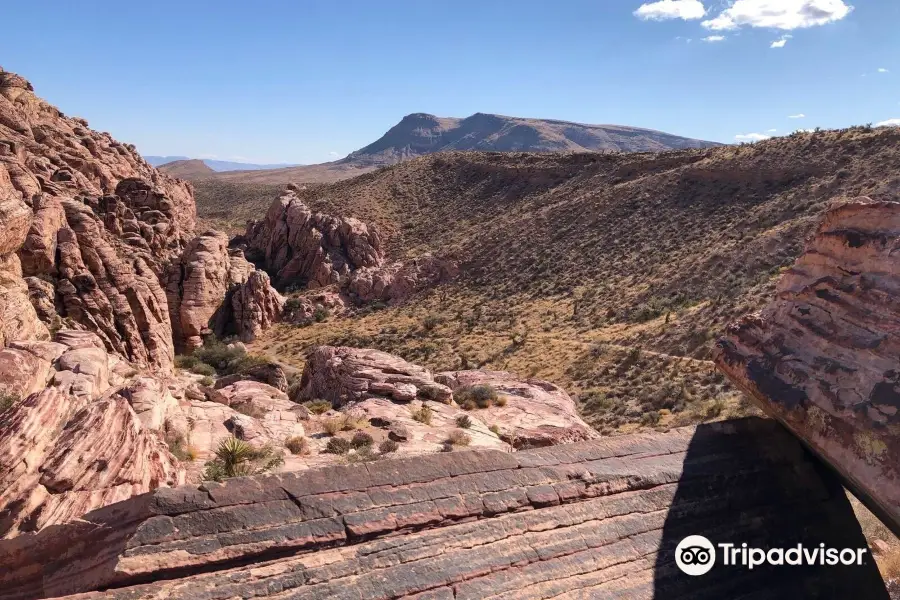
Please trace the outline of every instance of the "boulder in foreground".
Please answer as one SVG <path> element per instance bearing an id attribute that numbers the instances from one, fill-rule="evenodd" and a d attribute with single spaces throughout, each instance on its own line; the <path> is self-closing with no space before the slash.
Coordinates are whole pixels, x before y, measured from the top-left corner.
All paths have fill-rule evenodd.
<path id="1" fill-rule="evenodd" d="M 849 485 L 883 521 L 900 534 L 900 330 L 900 202 L 874 202 L 865 198 L 834 205 L 800 258 L 778 283 L 778 297 L 759 314 L 746 316 L 730 327 L 717 346 L 716 365 L 771 415 L 778 419 L 843 475 Z"/>

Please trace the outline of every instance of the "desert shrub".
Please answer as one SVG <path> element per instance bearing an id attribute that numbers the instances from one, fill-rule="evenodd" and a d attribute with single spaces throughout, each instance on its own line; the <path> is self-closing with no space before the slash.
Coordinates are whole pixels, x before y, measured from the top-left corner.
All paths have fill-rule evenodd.
<path id="1" fill-rule="evenodd" d="M 177 355 L 175 358 L 175 366 L 179 368 L 188 370 L 192 368 L 193 366 L 199 362 L 196 356 L 190 355 Z"/>
<path id="2" fill-rule="evenodd" d="M 428 315 L 423 319 L 422 326 L 426 331 L 430 332 L 436 328 L 442 322 L 441 318 L 435 315 Z"/>
<path id="3" fill-rule="evenodd" d="M 4 412 L 15 404 L 19 399 L 16 395 L 8 393 L 0 393 L 0 413 Z"/>
<path id="4" fill-rule="evenodd" d="M 207 338 L 202 347 L 195 349 L 191 357 L 197 362 L 203 362 L 214 367 L 217 371 L 222 372 L 226 371 L 230 363 L 239 359 L 246 355 L 246 351 L 240 347 L 229 348 L 219 340 L 211 338 Z"/>
<path id="5" fill-rule="evenodd" d="M 458 401 L 460 406 L 464 410 L 470 411 L 477 408 L 477 404 L 470 398 L 463 399 L 465 400 Z"/>
<path id="6" fill-rule="evenodd" d="M 416 409 L 412 411 L 411 415 L 413 419 L 426 425 L 430 425 L 432 421 L 433 417 L 433 411 L 430 407 L 423 403 L 420 408 Z"/>
<path id="7" fill-rule="evenodd" d="M 304 455 L 309 453 L 309 442 L 304 436 L 295 436 L 287 439 L 285 442 L 285 446 L 293 455 Z"/>
<path id="8" fill-rule="evenodd" d="M 312 400 L 304 403 L 308 410 L 313 414 L 319 415 L 323 414 L 332 408 L 332 404 L 330 402 L 323 400 Z"/>
<path id="9" fill-rule="evenodd" d="M 469 429 L 472 424 L 471 418 L 467 415 L 459 415 L 456 419 L 456 424 L 458 428 L 465 429 Z"/>
<path id="10" fill-rule="evenodd" d="M 507 405 L 509 399 L 505 396 L 498 396 L 494 402 L 495 405 L 499 407 L 503 407 Z"/>
<path id="11" fill-rule="evenodd" d="M 350 453 L 345 456 L 346 462 L 351 464 L 356 463 L 362 463 L 376 461 L 381 458 L 378 454 L 374 453 L 371 446 L 365 446 L 352 453 Z"/>
<path id="12" fill-rule="evenodd" d="M 399 443 L 390 439 L 382 441 L 379 445 L 379 452 L 383 454 L 387 454 L 395 452 L 399 449 Z"/>
<path id="13" fill-rule="evenodd" d="M 216 369 L 210 365 L 202 362 L 197 362 L 189 369 L 192 373 L 209 377 L 216 374 Z"/>
<path id="14" fill-rule="evenodd" d="M 351 442 L 347 439 L 336 437 L 332 437 L 328 442 L 324 450 L 325 453 L 342 455 L 347 453 L 351 448 Z"/>
<path id="15" fill-rule="evenodd" d="M 498 400 L 499 395 L 493 387 L 489 385 L 482 384 L 480 385 L 460 387 L 455 393 L 455 397 L 458 403 L 466 410 L 471 410 L 471 408 L 466 408 L 473 405 L 479 408 L 488 408 Z"/>
<path id="16" fill-rule="evenodd" d="M 351 440 L 351 446 L 356 449 L 367 447 L 371 447 L 374 443 L 373 437 L 369 434 L 361 431 L 357 431 L 353 436 Z"/>
<path id="17" fill-rule="evenodd" d="M 653 410 L 643 414 L 641 420 L 641 424 L 645 426 L 655 426 L 660 422 L 661 416 L 659 412 L 655 410 Z"/>
<path id="18" fill-rule="evenodd" d="M 313 319 L 317 322 L 322 322 L 326 320 L 329 316 L 329 311 L 325 307 L 321 306 L 317 306 L 313 314 Z"/>
<path id="19" fill-rule="evenodd" d="M 232 436 L 222 440 L 216 450 L 214 459 L 206 464 L 203 475 L 206 480 L 220 481 L 227 478 L 260 474 L 264 473 L 284 463 L 283 455 L 274 451 L 271 447 L 255 448 L 243 441 Z"/>
<path id="20" fill-rule="evenodd" d="M 336 435 L 340 431 L 342 430 L 344 423 L 343 417 L 336 417 L 332 418 L 323 420 L 321 424 L 323 430 L 327 435 L 332 436 Z"/>
<path id="21" fill-rule="evenodd" d="M 446 441 L 453 445 L 458 446 L 468 446 L 471 442 L 471 436 L 467 433 L 461 429 L 455 429 L 450 432 Z"/>
<path id="22" fill-rule="evenodd" d="M 362 416 L 356 416 L 349 414 L 345 414 L 342 419 L 342 431 L 352 431 L 366 428 L 369 424 L 368 419 Z"/>
<path id="23" fill-rule="evenodd" d="M 500 431 L 498 425 L 494 424 L 489 427 L 490 431 L 496 435 L 500 436 Z"/>
<path id="24" fill-rule="evenodd" d="M 703 409 L 703 417 L 706 419 L 714 419 L 719 417 L 725 409 L 725 403 L 723 399 L 717 398 L 706 405 Z"/>
<path id="25" fill-rule="evenodd" d="M 215 381 L 212 377 L 208 376 L 202 378 L 199 382 L 199 384 L 203 386 L 210 387 L 214 385 Z"/>
<path id="26" fill-rule="evenodd" d="M 440 452 L 452 452 L 454 449 L 454 445 L 448 441 L 446 441 L 442 444 Z"/>
<path id="27" fill-rule="evenodd" d="M 195 448 L 187 443 L 183 435 L 175 432 L 166 431 L 165 436 L 165 441 L 171 453 L 181 462 L 189 462 L 197 459 L 198 452 Z"/>

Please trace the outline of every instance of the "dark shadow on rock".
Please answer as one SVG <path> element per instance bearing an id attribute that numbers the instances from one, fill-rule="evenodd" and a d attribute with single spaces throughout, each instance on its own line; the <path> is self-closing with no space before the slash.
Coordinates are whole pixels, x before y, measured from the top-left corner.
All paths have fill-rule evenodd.
<path id="1" fill-rule="evenodd" d="M 732 598 L 749 599 L 789 598 L 889 600 L 889 596 L 848 499 L 836 475 L 801 446 L 798 441 L 774 421 L 752 418 L 738 422 L 709 424 L 698 427 L 688 449 L 681 479 L 664 525 L 654 572 L 654 597 L 660 600 L 678 598 L 727 600 Z M 825 548 L 866 549 L 862 566 L 810 565 L 757 566 L 751 570 L 744 565 L 724 565 L 722 543 L 759 548 L 795 548 L 799 544 L 810 550 Z M 717 547 L 714 567 L 704 575 L 690 576 L 682 572 L 675 563 L 676 546 L 688 535 L 703 535 Z"/>

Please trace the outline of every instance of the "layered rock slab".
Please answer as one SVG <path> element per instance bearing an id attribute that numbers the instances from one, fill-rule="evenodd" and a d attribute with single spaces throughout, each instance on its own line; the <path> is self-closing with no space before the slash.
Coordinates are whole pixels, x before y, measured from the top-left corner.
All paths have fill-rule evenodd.
<path id="1" fill-rule="evenodd" d="M 674 547 L 688 533 L 705 535 L 714 541 L 743 541 L 764 547 L 795 543 L 800 535 L 804 544 L 855 548 L 865 544 L 840 484 L 774 422 L 751 419 L 650 434 L 634 435 L 512 453 L 476 451 L 394 460 L 162 490 L 89 513 L 81 521 L 0 543 L 0 583 L 9 599 L 30 599 L 101 589 L 78 598 L 232 599 L 257 597 L 326 598 L 506 598 L 617 597 L 714 598 L 750 596 L 886 597 L 883 584 L 872 561 L 860 567 L 758 568 L 751 571 L 717 565 L 705 578 L 688 578 L 674 567 Z"/>
<path id="2" fill-rule="evenodd" d="M 900 347 L 900 203 L 874 202 L 864 198 L 837 204 L 830 208 L 804 253 L 778 283 L 777 298 L 760 313 L 745 317 L 728 328 L 726 336 L 717 343 L 716 365 L 768 413 L 778 419 L 843 475 L 849 486 L 867 499 L 867 504 L 896 532 L 900 532 Z"/>

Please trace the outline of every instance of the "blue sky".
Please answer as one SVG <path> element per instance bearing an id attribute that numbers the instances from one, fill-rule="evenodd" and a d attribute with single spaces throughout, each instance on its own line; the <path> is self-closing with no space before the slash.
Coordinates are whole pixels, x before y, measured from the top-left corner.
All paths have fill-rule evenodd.
<path id="1" fill-rule="evenodd" d="M 13 3 L 4 8 L 5 29 L 0 39 L 0 65 L 31 80 L 40 96 L 147 154 L 183 155 L 245 161 L 314 163 L 332 160 L 373 141 L 408 112 L 427 112 L 445 116 L 466 116 L 478 112 L 646 127 L 698 138 L 734 143 L 737 135 L 779 135 L 798 128 L 835 127 L 900 118 L 900 2 L 890 0 L 820 0 L 554 0 L 415 0 L 173 1 L 137 2 L 45 0 Z"/>

